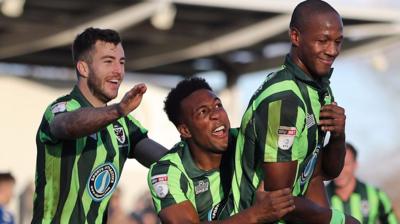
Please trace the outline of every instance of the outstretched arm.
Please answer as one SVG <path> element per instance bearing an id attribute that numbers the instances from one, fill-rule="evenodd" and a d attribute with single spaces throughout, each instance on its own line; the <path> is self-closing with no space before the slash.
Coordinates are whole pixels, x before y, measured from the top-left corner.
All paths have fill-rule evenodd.
<path id="1" fill-rule="evenodd" d="M 158 161 L 168 150 L 163 146 L 149 138 L 145 138 L 143 139 L 137 143 L 134 149 L 134 156 L 137 160 L 139 162 L 146 167 L 149 168 L 151 164 Z"/>
<path id="2" fill-rule="evenodd" d="M 322 130 L 326 132 L 330 131 L 331 134 L 329 142 L 323 150 L 322 157 L 322 168 L 324 175 L 326 179 L 332 179 L 337 177 L 340 173 L 343 168 L 344 164 L 345 152 L 346 154 L 345 145 L 345 119 L 346 121 L 345 111 L 342 107 L 338 106 L 336 102 L 331 103 L 333 104 L 326 105 L 321 108 L 320 117 L 320 125 Z"/>
<path id="3" fill-rule="evenodd" d="M 53 135 L 59 139 L 72 139 L 82 137 L 94 133 L 123 116 L 125 116 L 135 109 L 140 104 L 143 95 L 146 91 L 146 86 L 143 84 L 138 84 L 128 91 L 119 103 L 99 108 L 82 108 L 75 111 L 57 114 L 54 119 L 50 124 L 50 130 Z"/>

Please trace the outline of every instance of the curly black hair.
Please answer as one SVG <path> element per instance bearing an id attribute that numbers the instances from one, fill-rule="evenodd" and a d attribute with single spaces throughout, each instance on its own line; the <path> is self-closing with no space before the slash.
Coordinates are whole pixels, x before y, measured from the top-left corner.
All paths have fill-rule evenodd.
<path id="1" fill-rule="evenodd" d="M 170 121 L 176 126 L 180 125 L 181 119 L 181 101 L 194 92 L 201 89 L 205 89 L 213 91 L 205 79 L 198 77 L 193 77 L 188 79 L 185 79 L 179 82 L 175 88 L 171 89 L 166 98 L 164 102 L 164 109 Z"/>

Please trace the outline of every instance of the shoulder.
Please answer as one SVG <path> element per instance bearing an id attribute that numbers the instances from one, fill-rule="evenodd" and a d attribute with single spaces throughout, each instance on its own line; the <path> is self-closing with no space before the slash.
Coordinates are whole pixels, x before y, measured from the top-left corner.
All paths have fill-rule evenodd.
<path id="1" fill-rule="evenodd" d="M 81 106 L 77 100 L 73 98 L 70 94 L 60 97 L 52 102 L 47 106 L 45 114 L 47 119 L 49 116 L 53 116 L 59 113 L 61 113 L 75 110 L 81 107 Z"/>
<path id="2" fill-rule="evenodd" d="M 128 114 L 127 116 L 119 118 L 121 119 L 119 120 L 126 120 L 124 121 L 128 123 L 128 129 L 132 129 L 139 128 L 139 130 L 143 133 L 147 133 L 147 129 L 144 127 L 143 126 L 137 119 L 132 116 L 133 115 Z"/>
<path id="3" fill-rule="evenodd" d="M 259 104 L 267 102 L 272 102 L 282 100 L 287 100 L 291 101 L 296 102 L 300 105 L 302 103 L 300 90 L 294 79 L 284 70 L 282 70 L 277 72 L 269 74 L 266 78 L 264 82 L 256 91 L 253 95 L 251 99 L 252 104 L 253 107 Z"/>
<path id="4" fill-rule="evenodd" d="M 184 172 L 181 155 L 182 157 L 182 151 L 184 147 L 183 142 L 179 142 L 163 156 L 160 160 L 153 164 L 150 168 L 150 173 L 166 173 L 170 168 L 175 170 L 179 170 L 182 172 Z"/>

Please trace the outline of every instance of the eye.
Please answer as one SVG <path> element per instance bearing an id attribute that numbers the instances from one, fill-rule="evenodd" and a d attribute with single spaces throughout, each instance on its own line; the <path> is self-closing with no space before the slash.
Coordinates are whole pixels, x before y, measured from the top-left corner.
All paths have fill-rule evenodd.
<path id="1" fill-rule="evenodd" d="M 221 102 L 219 102 L 216 104 L 216 108 L 223 108 L 223 106 Z"/>
<path id="2" fill-rule="evenodd" d="M 125 61 L 120 61 L 120 64 L 123 65 L 125 64 Z"/>
<path id="3" fill-rule="evenodd" d="M 336 40 L 335 42 L 337 45 L 341 45 L 343 40 L 341 38 L 340 40 Z"/>
<path id="4" fill-rule="evenodd" d="M 205 115 L 207 113 L 207 109 L 203 108 L 202 110 L 201 108 L 198 112 L 199 115 Z"/>

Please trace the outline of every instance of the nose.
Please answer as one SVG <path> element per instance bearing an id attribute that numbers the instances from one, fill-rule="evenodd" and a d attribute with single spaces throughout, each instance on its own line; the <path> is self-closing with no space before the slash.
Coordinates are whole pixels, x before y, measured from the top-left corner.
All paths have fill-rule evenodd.
<path id="1" fill-rule="evenodd" d="M 122 64 L 118 62 L 116 62 L 115 64 L 114 62 L 113 71 L 113 72 L 119 74 L 123 74 L 124 72 L 124 64 Z"/>
<path id="2" fill-rule="evenodd" d="M 219 119 L 223 110 L 223 108 L 221 107 L 217 107 L 213 108 L 210 114 L 210 118 L 216 120 L 214 119 Z"/>
<path id="3" fill-rule="evenodd" d="M 337 43 L 333 41 L 329 43 L 326 49 L 325 53 L 330 56 L 333 57 L 334 57 L 338 56 L 341 47 L 340 44 Z"/>

